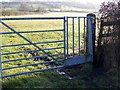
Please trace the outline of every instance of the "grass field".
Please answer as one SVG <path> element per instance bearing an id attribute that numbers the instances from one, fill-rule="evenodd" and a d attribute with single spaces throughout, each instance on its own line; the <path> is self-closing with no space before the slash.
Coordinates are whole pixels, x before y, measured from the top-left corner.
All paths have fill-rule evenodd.
<path id="1" fill-rule="evenodd" d="M 19 87 L 26 88 L 24 87 L 35 88 L 60 88 L 64 87 L 68 88 L 72 88 L 93 87 L 113 87 L 108 84 L 110 83 L 106 84 L 109 80 L 111 77 L 110 75 L 107 79 L 105 75 L 96 77 L 94 77 L 98 75 L 97 74 L 93 75 L 94 73 L 92 69 L 92 64 L 87 64 L 85 65 L 81 65 L 71 69 L 65 69 L 65 73 L 66 71 L 71 77 L 75 77 L 74 78 L 73 80 L 70 80 L 63 75 L 59 75 L 56 71 L 48 71 L 37 73 L 30 74 L 26 75 L 22 75 L 10 78 L 7 78 L 3 79 L 3 87 L 6 88 L 13 87 L 11 88 Z M 10 26 L 17 31 L 22 31 L 41 30 L 48 30 L 63 29 L 63 21 L 61 20 L 44 20 L 46 21 L 40 20 L 34 20 L 30 21 L 3 21 L 6 23 Z M 45 33 L 41 32 L 43 33 L 31 33 L 21 34 L 33 42 L 42 42 L 56 40 L 63 40 L 63 32 L 50 32 Z M 2 35 L 2 45 L 13 44 L 22 44 L 27 43 L 27 42 L 15 34 L 12 34 L 8 35 Z M 39 65 L 35 66 L 30 66 L 8 70 L 4 70 L 2 73 L 3 75 L 8 74 L 33 70 L 37 69 L 41 69 L 47 67 L 44 65 Z M 8 47 L 2 48 L 2 53 L 11 52 L 16 52 L 26 50 L 35 50 L 36 48 L 31 45 L 25 45 L 27 46 L 22 46 Z M 13 66 L 17 66 L 27 64 L 31 64 L 35 63 L 32 58 L 28 60 L 24 60 L 20 61 L 3 63 L 1 67 L 5 68 Z M 10 60 L 18 58 L 23 58 L 27 57 L 27 53 L 20 53 L 18 54 L 3 55 L 2 57 L 2 60 Z M 72 22 L 70 18 L 68 23 L 69 27 L 69 54 L 73 53 L 72 52 Z M 61 42 L 59 43 L 39 44 L 38 45 L 39 47 L 44 48 L 50 48 L 63 46 L 63 43 Z M 78 32 L 77 19 L 75 19 L 75 48 L 79 47 L 78 46 Z M 84 43 L 84 34 L 83 36 L 84 28 L 84 23 L 82 18 L 81 23 L 81 45 L 81 49 L 83 49 Z M 46 52 L 48 52 L 51 54 L 63 53 L 64 50 L 62 49 L 58 49 L 54 50 L 46 50 Z M 2 27 L 2 32 L 11 32 L 11 31 L 2 25 L 0 23 L 0 27 Z M 114 87 L 115 87 L 118 79 L 114 78 L 113 77 L 113 82 L 116 82 L 116 83 L 112 84 L 113 86 Z M 62 58 L 63 58 L 63 55 L 58 56 L 60 57 L 56 57 L 57 59 Z M 45 55 L 41 52 L 39 52 L 39 55 Z M 106 79 L 106 80 L 103 84 L 103 80 Z M 77 55 L 77 50 L 75 52 Z M 110 82 L 111 84 L 112 82 L 112 81 Z"/>

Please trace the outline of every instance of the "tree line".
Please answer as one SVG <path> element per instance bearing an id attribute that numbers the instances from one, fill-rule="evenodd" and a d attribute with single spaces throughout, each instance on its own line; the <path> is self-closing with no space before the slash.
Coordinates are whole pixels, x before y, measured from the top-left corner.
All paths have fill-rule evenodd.
<path id="1" fill-rule="evenodd" d="M 23 2 L 19 4 L 17 2 L 15 6 L 15 3 L 11 2 L 7 3 L 6 2 L 2 4 L 2 8 L 0 10 L 1 15 L 4 16 L 16 15 L 20 15 L 34 13 L 44 13 L 49 11 L 49 9 L 47 7 L 43 6 L 36 6 L 33 4 L 29 2 L 28 4 L 28 2 L 24 2 L 23 4 Z"/>

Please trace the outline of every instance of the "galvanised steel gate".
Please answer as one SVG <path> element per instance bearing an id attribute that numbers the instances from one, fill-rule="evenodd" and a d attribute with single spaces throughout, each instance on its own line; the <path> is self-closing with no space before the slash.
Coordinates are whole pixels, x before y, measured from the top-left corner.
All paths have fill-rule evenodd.
<path id="1" fill-rule="evenodd" d="M 11 77 L 14 76 L 31 73 L 44 71 L 45 70 L 50 70 L 54 69 L 63 68 L 69 66 L 80 64 L 88 62 L 93 61 L 93 34 L 95 26 L 93 25 L 94 17 L 90 15 L 87 15 L 87 17 L 36 17 L 30 18 L 32 17 L 26 18 L 1 18 L 0 21 L 1 25 L 4 26 L 4 27 L 0 33 L 2 39 L 1 52 L 2 50 L 1 57 L 0 67 L 1 69 L 1 78 Z M 13 24 L 20 24 L 16 22 L 21 22 L 20 27 L 22 27 L 22 23 L 27 22 L 25 21 L 29 21 L 32 25 L 36 22 L 41 21 L 43 24 L 40 23 L 40 30 L 17 30 L 12 27 L 16 26 Z M 50 26 L 48 24 L 47 27 L 54 27 L 54 29 L 45 29 L 41 30 L 41 26 L 43 26 L 49 22 Z M 9 29 L 9 32 L 5 30 L 7 29 L 5 28 Z M 62 27 L 56 27 L 57 25 Z M 24 41 L 22 41 L 18 39 L 22 39 Z M 27 28 L 29 27 L 26 24 Z M 47 46 L 51 46 L 52 47 L 47 47 Z M 11 24 L 13 25 L 8 25 Z M 42 39 L 40 38 L 43 37 Z M 17 43 L 20 42 L 22 43 Z"/>

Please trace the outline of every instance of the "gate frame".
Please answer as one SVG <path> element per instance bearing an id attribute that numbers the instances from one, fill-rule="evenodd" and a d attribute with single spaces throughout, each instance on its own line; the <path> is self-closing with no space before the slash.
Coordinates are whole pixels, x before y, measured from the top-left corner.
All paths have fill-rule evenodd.
<path id="1" fill-rule="evenodd" d="M 63 65 L 61 66 L 59 66 L 51 68 L 47 68 L 42 70 L 43 69 L 38 70 L 34 70 L 34 72 L 41 72 L 41 71 L 46 70 L 50 70 L 59 68 L 63 68 L 69 66 L 81 64 L 89 62 L 92 62 L 90 61 L 94 62 L 95 61 L 94 57 L 95 51 L 94 47 L 95 49 L 95 14 L 88 14 L 86 18 L 87 18 L 87 25 L 88 23 L 87 27 L 88 33 L 88 37 L 85 38 L 88 38 L 88 44 L 89 42 L 88 47 L 88 53 L 86 53 L 83 55 L 73 56 L 72 58 L 68 58 L 68 18 L 70 18 L 65 16 L 63 19 L 64 21 L 63 25 L 64 23 L 64 60 L 65 60 Z M 7 74 L 10 76 L 9 77 L 18 75 L 32 73 L 34 73 L 31 71 L 27 72 L 23 72 L 19 74 L 20 73 L 11 75 Z M 0 20 L 0 22 L 2 22 L 1 20 L 7 20 L 11 19 L 9 20 L 14 20 L 14 18 L 5 18 Z M 31 18 L 23 18 L 18 18 L 18 20 L 25 19 L 26 21 L 26 19 L 30 20 L 29 19 L 31 20 Z M 2 72 L 2 65 L 1 67 L 2 62 L 0 60 L 0 70 L 1 70 L 0 72 Z M 78 18 L 78 24 L 80 24 L 80 20 L 79 19 L 81 17 L 76 17 Z M 6 77 L 5 75 L 5 77 L 1 75 L 0 78 L 3 78 L 8 77 L 7 75 Z M 46 17 L 48 18 L 44 18 L 47 19 L 53 19 L 49 17 Z M 32 18 L 33 19 L 40 19 L 38 18 Z M 80 29 L 79 25 L 78 28 L 79 29 Z M 87 45 L 85 48 L 87 49 Z M 58 19 L 61 18 L 60 16 Z M 7 27 L 10 29 L 12 28 Z M 80 53 L 79 51 L 78 55 Z M 80 33 L 79 31 L 78 33 Z M 1 60 L 1 56 L 0 58 Z M 54 61 L 56 61 L 55 59 Z M 53 62 L 52 60 L 51 62 Z"/>

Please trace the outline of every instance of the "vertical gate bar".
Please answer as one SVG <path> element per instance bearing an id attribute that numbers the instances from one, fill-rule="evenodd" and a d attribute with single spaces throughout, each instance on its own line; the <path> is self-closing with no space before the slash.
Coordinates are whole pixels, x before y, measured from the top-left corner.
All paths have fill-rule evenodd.
<path id="1" fill-rule="evenodd" d="M 66 58 L 66 47 L 65 44 L 66 46 L 65 41 L 65 16 L 63 21 L 64 27 L 64 61 Z"/>
<path id="2" fill-rule="evenodd" d="M 67 26 L 66 28 L 67 24 L 67 17 L 64 17 L 64 61 L 66 59 L 66 55 L 67 45 L 67 41 L 66 43 L 67 39 L 67 35 L 66 37 L 67 32 L 66 34 Z"/>
<path id="3" fill-rule="evenodd" d="M 80 17 L 78 17 L 78 54 L 80 57 Z"/>
<path id="4" fill-rule="evenodd" d="M 67 26 L 67 59 L 68 57 L 68 52 L 69 54 L 68 49 L 68 17 L 66 17 L 67 19 L 66 18 L 67 24 L 66 28 Z"/>
<path id="5" fill-rule="evenodd" d="M 86 52 L 86 21 L 85 23 L 86 19 L 84 16 L 84 55 Z"/>
<path id="6" fill-rule="evenodd" d="M 74 57 L 74 16 L 72 19 L 72 50 L 73 52 L 72 51 Z"/>

